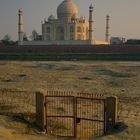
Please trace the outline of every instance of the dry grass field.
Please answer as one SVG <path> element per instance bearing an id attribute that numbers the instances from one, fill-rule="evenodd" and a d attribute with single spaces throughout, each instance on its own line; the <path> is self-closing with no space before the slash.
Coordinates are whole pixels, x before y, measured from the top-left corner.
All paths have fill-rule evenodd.
<path id="1" fill-rule="evenodd" d="M 119 120 L 127 126 L 124 130 L 123 126 L 120 126 L 119 130 L 110 135 L 97 139 L 100 140 L 140 140 L 140 62 L 134 62 L 104 61 L 57 61 L 53 62 L 49 61 L 45 61 L 41 62 L 37 61 L 0 61 L 0 126 L 0 140 L 56 140 L 61 138 L 55 138 L 41 134 L 39 132 L 35 127 L 34 123 L 35 103 L 35 92 L 41 90 L 45 91 L 50 90 L 56 90 L 80 92 L 88 92 L 93 94 L 114 95 L 119 96 Z M 62 140 L 68 140 L 66 137 Z"/>

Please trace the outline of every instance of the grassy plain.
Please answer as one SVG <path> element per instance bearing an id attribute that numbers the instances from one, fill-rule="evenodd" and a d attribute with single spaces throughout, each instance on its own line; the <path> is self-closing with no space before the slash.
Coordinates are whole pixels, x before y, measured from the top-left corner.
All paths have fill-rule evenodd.
<path id="1" fill-rule="evenodd" d="M 35 102 L 35 92 L 41 90 L 45 91 L 50 90 L 60 90 L 80 92 L 88 92 L 92 94 L 115 95 L 119 97 L 119 120 L 128 126 L 124 131 L 116 132 L 114 134 L 106 136 L 98 139 L 101 140 L 140 140 L 140 62 L 130 61 L 132 62 L 120 61 L 42 61 L 0 61 L 0 125 L 0 140 L 47 140 L 54 140 L 60 138 L 53 138 L 49 136 L 47 137 L 41 134 L 35 129 L 34 124 Z"/>

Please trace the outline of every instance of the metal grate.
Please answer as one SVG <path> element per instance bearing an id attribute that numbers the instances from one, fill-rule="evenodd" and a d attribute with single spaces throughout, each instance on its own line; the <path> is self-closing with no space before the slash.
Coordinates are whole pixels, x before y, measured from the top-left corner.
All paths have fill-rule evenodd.
<path id="1" fill-rule="evenodd" d="M 76 102 L 77 109 L 76 113 L 77 112 L 76 116 L 79 122 L 77 126 L 77 138 L 81 138 L 85 139 L 90 138 L 95 138 L 104 135 L 104 131 L 105 123 L 104 125 L 105 120 L 104 111 L 104 99 L 93 99 L 81 97 L 76 97 L 77 103 Z"/>
<path id="2" fill-rule="evenodd" d="M 105 131 L 105 101 L 102 96 L 95 97 L 95 95 L 86 94 L 82 93 L 75 94 L 71 92 L 48 92 L 48 94 L 45 98 L 46 121 L 46 130 L 47 134 L 55 135 L 56 136 L 60 136 L 75 137 L 81 139 L 86 139 L 95 138 L 104 135 Z"/>

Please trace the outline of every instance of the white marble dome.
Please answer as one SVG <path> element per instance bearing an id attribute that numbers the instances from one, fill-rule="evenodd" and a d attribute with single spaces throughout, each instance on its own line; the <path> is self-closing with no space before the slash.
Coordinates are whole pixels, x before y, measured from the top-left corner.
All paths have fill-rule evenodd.
<path id="1" fill-rule="evenodd" d="M 57 14 L 58 18 L 63 18 L 68 17 L 68 18 L 73 16 L 77 16 L 78 12 L 77 6 L 74 4 L 72 0 L 65 0 L 58 6 L 57 10 Z"/>

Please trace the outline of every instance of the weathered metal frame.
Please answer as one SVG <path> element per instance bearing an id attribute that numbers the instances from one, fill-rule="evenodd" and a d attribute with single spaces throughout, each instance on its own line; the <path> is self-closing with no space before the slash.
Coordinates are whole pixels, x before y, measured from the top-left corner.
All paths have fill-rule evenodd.
<path id="1" fill-rule="evenodd" d="M 104 114 L 102 114 L 101 121 L 103 123 L 99 124 L 99 128 L 101 126 L 102 129 L 98 128 L 101 132 L 102 133 L 98 136 L 101 136 L 105 134 L 110 134 L 110 133 L 116 124 L 117 123 L 118 109 L 118 97 L 114 96 L 108 96 L 104 97 L 103 95 L 95 94 L 83 93 L 79 93 L 60 91 L 49 91 L 45 93 L 37 92 L 36 93 L 36 124 L 40 130 L 45 132 L 47 129 L 47 124 L 46 122 L 48 117 L 46 113 L 47 113 L 47 105 L 46 98 L 49 97 L 58 97 L 73 98 L 72 104 L 71 105 L 71 101 L 62 99 L 64 100 L 61 101 L 60 99 L 60 103 L 65 105 L 65 102 L 66 101 L 68 101 L 68 104 L 66 104 L 70 106 L 70 114 L 69 111 L 67 116 L 65 113 L 64 114 L 66 116 L 55 116 L 61 118 L 63 117 L 67 118 L 67 117 L 74 119 L 72 120 L 70 119 L 68 124 L 72 123 L 74 125 L 70 125 L 73 129 L 70 133 L 72 136 L 78 138 L 78 134 L 81 134 L 78 129 L 79 127 L 78 116 L 77 111 L 79 114 L 79 110 L 81 107 L 77 107 L 78 103 L 78 99 L 92 100 L 92 101 L 96 100 L 97 101 L 102 101 L 102 105 L 99 105 L 99 107 L 102 106 L 103 108 Z M 86 120 L 86 122 L 83 121 L 81 122 L 82 126 L 86 124 L 87 123 L 88 125 L 89 121 L 96 122 L 90 125 L 95 126 L 95 129 L 90 126 L 90 129 L 88 133 L 91 133 L 91 131 L 96 134 L 96 127 L 98 122 L 100 123 L 100 120 L 96 119 L 88 119 L 92 116 L 96 118 L 97 117 L 98 119 L 98 115 L 95 116 L 96 112 L 96 105 L 92 108 L 95 110 L 95 114 L 92 115 L 90 114 L 89 113 L 91 109 L 92 104 L 91 102 L 87 103 L 83 102 L 82 104 L 82 109 L 84 109 L 88 106 L 87 110 L 89 110 L 85 113 L 88 117 L 87 118 L 79 117 Z M 63 114 L 63 106 L 61 108 L 61 104 L 60 105 L 60 107 Z M 64 106 L 64 111 L 65 112 L 67 112 L 65 107 Z M 71 130 L 72 129 L 68 127 L 68 129 L 69 129 Z M 65 120 L 67 124 L 67 119 Z M 60 123 L 61 123 L 61 119 L 60 118 Z M 68 133 L 63 133 L 63 134 L 67 134 Z M 72 115 L 68 115 L 71 114 L 72 112 Z M 60 113 L 59 111 L 58 115 Z M 51 109 L 50 112 L 51 114 Z M 69 130 L 68 132 L 69 135 Z"/>
<path id="2" fill-rule="evenodd" d="M 104 124 L 104 127 L 103 131 L 104 129 L 104 134 L 106 133 L 106 129 L 105 128 L 106 128 L 105 119 L 105 106 L 106 102 L 105 104 L 105 99 L 95 98 L 83 97 L 67 96 L 61 95 L 63 96 L 58 96 L 52 95 L 54 96 L 47 95 L 49 96 L 45 96 L 45 100 L 46 102 L 47 98 L 52 98 L 50 97 L 55 98 L 73 98 L 73 115 L 69 116 L 71 115 L 65 116 L 67 115 L 62 116 L 64 115 L 53 115 L 51 116 L 47 114 L 47 110 L 46 112 L 46 118 L 47 118 L 47 117 L 50 118 L 72 118 L 73 120 L 73 126 L 72 124 L 73 128 L 73 135 L 68 137 L 75 137 L 76 139 L 77 135 L 77 118 L 81 120 L 96 122 L 100 122 Z M 78 116 L 77 111 L 77 103 L 78 99 L 86 100 L 97 101 L 101 101 L 103 105 L 104 109 L 103 107 L 104 113 L 103 120 L 90 119 L 81 117 L 82 118 L 76 117 Z M 45 108 L 47 109 L 47 104 L 45 104 Z M 47 125 L 46 126 L 46 134 L 47 132 Z M 47 120 L 48 119 L 46 119 L 46 124 L 48 123 Z"/>
<path id="3" fill-rule="evenodd" d="M 66 116 L 56 115 L 51 115 L 53 116 L 47 115 L 47 111 L 46 112 L 46 115 L 45 115 L 47 119 L 47 117 L 52 118 L 73 118 L 74 121 L 75 119 L 74 119 L 75 117 L 74 113 L 75 113 L 74 111 L 72 116 L 67 115 L 69 116 L 64 115 Z M 46 102 L 47 97 L 48 98 L 52 98 L 50 97 L 55 98 L 73 98 L 73 104 L 75 100 L 74 101 L 74 96 L 63 96 L 65 95 L 61 96 L 54 96 L 56 95 L 52 96 L 48 95 L 50 96 L 45 96 L 45 101 Z M 67 136 L 70 137 L 76 137 L 75 131 L 75 129 L 73 133 L 75 134 L 72 136 Z M 46 125 L 45 130 L 46 128 L 46 134 L 47 132 L 47 123 L 48 123 L 46 118 Z M 47 104 L 45 102 L 45 105 L 46 111 L 47 109 Z M 76 122 L 74 122 L 74 123 L 75 123 Z M 64 135 L 64 137 L 65 137 L 65 136 Z"/>
<path id="4" fill-rule="evenodd" d="M 82 117 L 80 119 L 82 120 L 94 122 L 99 122 L 103 123 L 104 127 L 103 128 L 104 132 L 103 135 L 106 134 L 106 121 L 105 123 L 106 115 L 106 100 L 102 98 L 96 98 L 82 97 L 76 97 L 76 103 L 78 99 L 81 99 L 94 101 L 98 101 L 102 102 L 103 106 L 103 120 L 94 119 L 90 119 Z M 76 104 L 76 109 L 77 107 L 77 102 Z M 78 116 L 76 113 L 76 118 Z M 96 103 L 97 104 L 100 102 Z"/>

